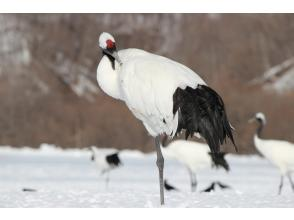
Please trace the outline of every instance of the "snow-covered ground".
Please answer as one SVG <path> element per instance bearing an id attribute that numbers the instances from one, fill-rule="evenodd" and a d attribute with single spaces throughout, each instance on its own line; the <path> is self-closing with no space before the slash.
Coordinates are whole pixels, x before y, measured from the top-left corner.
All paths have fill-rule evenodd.
<path id="1" fill-rule="evenodd" d="M 26 148 L 20 150 L 7 147 L 0 147 L 0 207 L 159 207 L 159 196 L 158 175 L 155 163 L 155 154 L 145 154 L 135 151 L 122 151 L 120 155 L 124 166 L 110 173 L 110 182 L 107 188 L 105 184 L 105 177 L 99 175 L 94 165 L 90 160 L 90 152 L 86 150 L 63 150 L 43 145 L 40 151 Z M 228 173 L 221 170 L 204 170 L 198 173 L 198 192 L 190 193 L 189 177 L 185 167 L 173 160 L 166 160 L 165 171 L 165 178 L 173 185 L 181 190 L 177 192 L 166 192 L 166 207 L 294 207 L 294 196 L 287 179 L 281 196 L 277 195 L 280 177 L 277 169 L 260 157 L 254 156 L 237 156 L 229 155 L 228 160 L 232 170 Z M 223 190 L 218 189 L 214 192 L 208 193 L 200 193 L 199 191 L 207 187 L 213 181 L 219 181 L 231 186 L 231 190 Z M 22 188 L 34 188 L 37 192 L 23 192 Z"/>

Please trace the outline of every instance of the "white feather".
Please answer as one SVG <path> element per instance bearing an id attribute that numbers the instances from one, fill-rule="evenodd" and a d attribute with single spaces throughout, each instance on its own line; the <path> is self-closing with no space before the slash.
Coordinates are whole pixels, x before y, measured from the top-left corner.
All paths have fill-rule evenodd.
<path id="1" fill-rule="evenodd" d="M 169 157 L 173 158 L 177 160 L 187 167 L 190 170 L 195 173 L 200 170 L 206 168 L 212 167 L 213 162 L 212 161 L 211 157 L 209 154 L 210 150 L 207 144 L 205 144 L 189 141 L 181 140 L 177 140 L 172 142 L 166 147 L 162 147 L 162 152 L 165 157 Z"/>
<path id="2" fill-rule="evenodd" d="M 142 121 L 150 135 L 155 136 L 165 133 L 172 136 L 175 134 L 178 124 L 178 115 L 173 116 L 173 95 L 178 87 L 183 89 L 189 86 L 195 89 L 198 84 L 205 85 L 205 82 L 192 70 L 181 64 L 164 57 L 152 54 L 142 50 L 136 49 L 128 49 L 117 52 L 122 62 L 122 66 L 115 61 L 115 70 L 113 70 L 109 60 L 105 55 L 100 62 L 97 71 L 97 81 L 104 92 L 113 97 L 124 101 L 128 107 L 137 118 Z"/>
<path id="3" fill-rule="evenodd" d="M 294 144 L 291 143 L 286 141 L 278 140 L 268 140 L 260 139 L 256 134 L 254 137 L 254 143 L 259 152 L 272 163 L 279 168 L 282 175 L 285 175 L 294 171 Z"/>
<path id="4" fill-rule="evenodd" d="M 111 64 L 106 56 L 103 56 L 98 66 L 97 71 L 97 80 L 100 87 L 106 94 L 116 99 L 121 99 L 120 83 L 118 73 L 117 71 L 113 70 Z M 116 65 L 120 65 L 117 63 L 116 61 Z"/>

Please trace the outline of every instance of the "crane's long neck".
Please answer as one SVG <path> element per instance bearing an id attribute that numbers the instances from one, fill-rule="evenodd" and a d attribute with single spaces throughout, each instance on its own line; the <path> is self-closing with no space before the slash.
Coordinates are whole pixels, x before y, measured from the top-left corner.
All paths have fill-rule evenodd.
<path id="1" fill-rule="evenodd" d="M 97 71 L 97 80 L 100 87 L 106 94 L 116 99 L 121 99 L 120 89 L 119 82 L 119 78 L 118 71 L 120 67 L 115 62 L 110 56 L 104 55 L 103 56 L 98 66 Z"/>
<path id="2" fill-rule="evenodd" d="M 111 66 L 114 71 L 115 69 L 115 58 L 111 56 L 103 51 L 103 53 L 102 51 L 103 56 L 107 56 L 110 62 L 111 62 Z"/>
<path id="3" fill-rule="evenodd" d="M 261 137 L 261 133 L 263 129 L 264 125 L 264 123 L 260 121 L 259 121 L 258 125 L 259 124 L 257 128 L 256 133 L 257 137 L 261 138 L 259 137 Z"/>
<path id="4" fill-rule="evenodd" d="M 258 151 L 262 153 L 263 155 L 264 149 L 262 143 L 263 140 L 261 138 L 261 133 L 263 129 L 264 125 L 265 124 L 261 121 L 257 121 L 260 122 L 257 124 L 259 124 L 255 134 L 254 137 L 254 144 Z"/>

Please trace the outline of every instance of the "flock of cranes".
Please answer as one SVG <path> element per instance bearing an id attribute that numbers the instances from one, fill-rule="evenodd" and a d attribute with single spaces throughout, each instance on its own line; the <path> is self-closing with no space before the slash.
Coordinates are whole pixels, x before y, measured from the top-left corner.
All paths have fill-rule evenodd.
<path id="1" fill-rule="evenodd" d="M 224 153 L 220 152 L 220 147 L 228 137 L 235 146 L 232 132 L 233 128 L 228 119 L 222 98 L 211 88 L 193 71 L 187 67 L 170 59 L 138 49 L 131 49 L 117 50 L 115 38 L 110 34 L 103 32 L 99 38 L 99 45 L 103 55 L 97 69 L 97 80 L 100 87 L 106 94 L 125 103 L 134 116 L 142 122 L 147 131 L 154 139 L 157 158 L 156 162 L 159 174 L 160 203 L 164 205 L 164 185 L 169 185 L 163 180 L 164 159 L 163 155 L 174 157 L 186 166 L 190 174 L 191 180 L 191 190 L 195 191 L 197 183 L 196 178 L 196 173 L 199 169 L 210 166 L 221 167 L 229 171 L 229 166 L 224 157 Z M 281 170 L 281 183 L 278 191 L 281 192 L 284 176 L 288 177 L 293 189 L 294 185 L 290 175 L 294 168 L 294 145 L 288 142 L 272 140 L 264 140 L 259 137 L 265 122 L 265 116 L 261 113 L 257 113 L 255 119 L 260 123 L 254 138 L 254 142 L 259 152 Z M 202 136 L 208 145 L 185 141 L 175 141 L 163 148 L 160 141 L 162 137 L 171 139 L 185 131 L 185 137 Z M 106 157 L 102 162 L 106 167 L 102 169 L 107 172 L 121 163 L 111 164 Z M 223 184 L 213 183 L 212 188 Z"/>
<path id="2" fill-rule="evenodd" d="M 217 153 L 215 157 L 213 157 L 207 144 L 195 142 L 196 141 L 180 140 L 176 140 L 166 145 L 164 140 L 162 144 L 161 149 L 163 154 L 166 159 L 170 158 L 178 161 L 186 167 L 190 176 L 191 192 L 195 192 L 197 184 L 196 177 L 197 172 L 203 169 L 221 168 L 229 172 L 230 167 L 225 157 L 226 153 L 222 152 Z M 283 180 L 285 176 L 288 178 L 294 192 L 294 184 L 291 177 L 291 173 L 294 172 L 294 144 L 286 141 L 260 139 L 261 132 L 266 122 L 265 115 L 259 111 L 249 122 L 251 123 L 255 121 L 259 124 L 253 138 L 256 149 L 267 159 L 280 170 L 281 176 L 281 181 L 279 187 L 278 194 L 280 194 L 283 186 Z M 101 173 L 106 175 L 106 186 L 108 185 L 109 179 L 109 172 L 118 168 L 123 164 L 119 156 L 119 152 L 107 153 L 102 154 L 101 152 L 92 147 L 90 149 L 92 153 L 91 157 L 91 161 L 95 162 L 96 167 Z M 205 189 L 200 192 L 209 192 L 214 191 L 216 187 L 223 189 L 230 189 L 231 187 L 218 181 L 214 181 Z M 179 191 L 179 189 L 172 185 L 165 179 L 164 182 L 164 188 L 168 191 Z"/>

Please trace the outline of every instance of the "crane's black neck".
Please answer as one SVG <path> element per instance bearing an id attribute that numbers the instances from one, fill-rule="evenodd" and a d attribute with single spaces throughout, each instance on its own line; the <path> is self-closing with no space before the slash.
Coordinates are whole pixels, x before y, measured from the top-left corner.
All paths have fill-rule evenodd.
<path id="1" fill-rule="evenodd" d="M 112 69 L 115 70 L 115 58 L 109 54 L 104 51 L 102 51 L 104 57 L 104 55 L 106 55 L 110 61 L 111 63 Z"/>
<path id="2" fill-rule="evenodd" d="M 259 138 L 261 137 L 261 133 L 263 129 L 264 125 L 264 123 L 261 119 L 257 119 L 258 123 L 258 127 L 256 133 Z"/>

